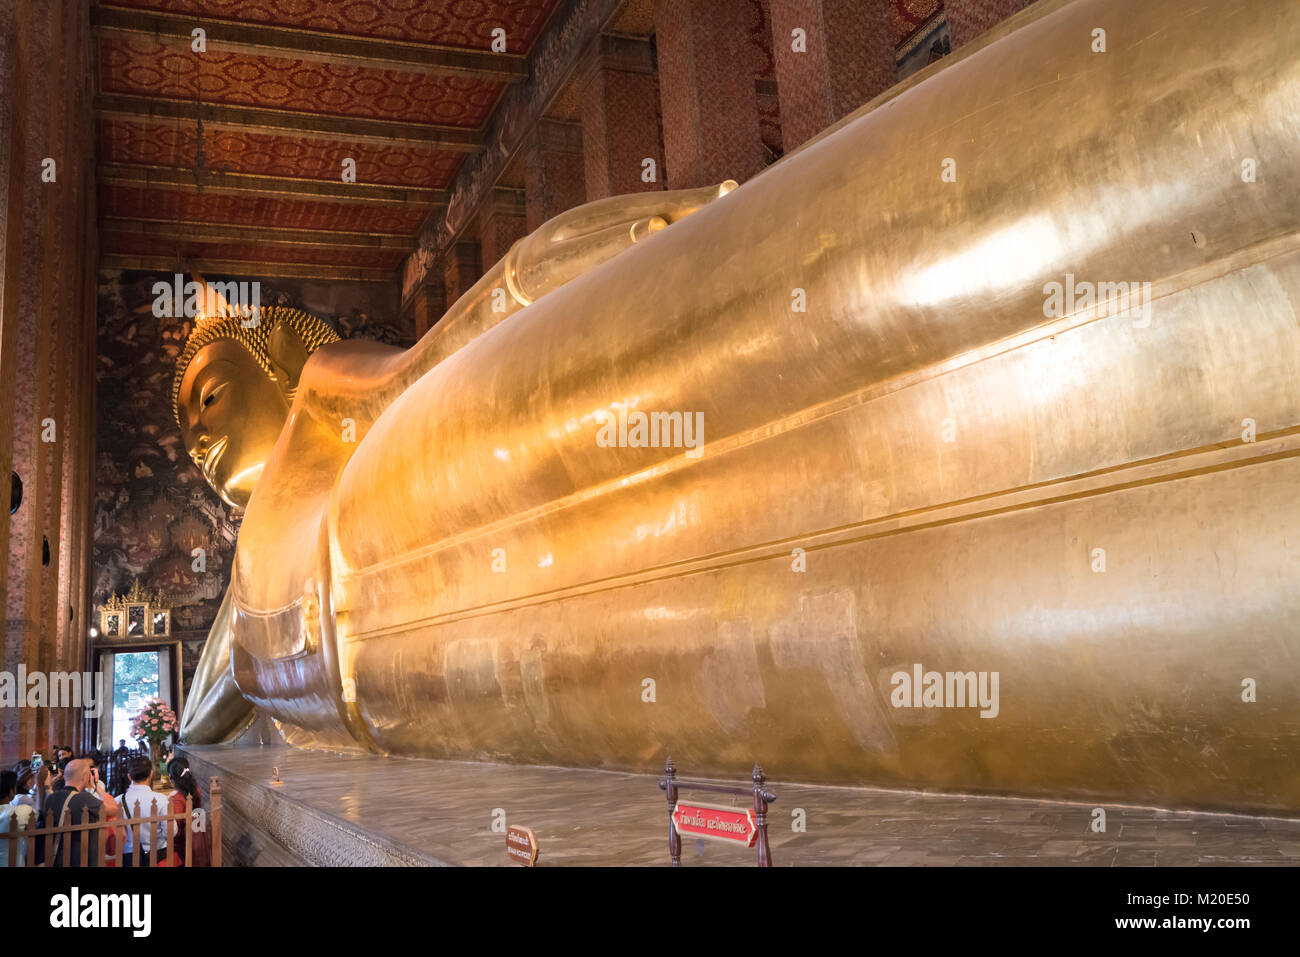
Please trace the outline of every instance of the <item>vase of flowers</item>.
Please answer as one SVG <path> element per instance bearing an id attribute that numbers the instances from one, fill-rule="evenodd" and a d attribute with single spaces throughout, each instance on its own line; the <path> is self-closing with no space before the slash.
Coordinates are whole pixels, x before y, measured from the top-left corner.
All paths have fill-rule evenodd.
<path id="1" fill-rule="evenodd" d="M 164 742 L 172 734 L 178 730 L 178 724 L 175 714 L 167 703 L 158 698 L 151 698 L 133 720 L 131 732 L 134 739 L 148 741 L 152 760 L 160 782 L 166 779 L 166 770 L 163 764 Z"/>

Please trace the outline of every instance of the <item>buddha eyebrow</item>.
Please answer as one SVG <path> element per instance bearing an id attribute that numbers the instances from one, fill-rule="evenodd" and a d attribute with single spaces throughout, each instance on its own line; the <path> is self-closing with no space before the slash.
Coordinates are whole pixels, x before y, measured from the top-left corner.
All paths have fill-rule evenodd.
<path id="1" fill-rule="evenodd" d="M 214 380 L 220 380 L 224 383 L 230 381 L 230 377 L 221 373 L 220 369 L 209 367 L 196 375 L 191 391 L 191 396 L 203 397 L 203 393 Z"/>

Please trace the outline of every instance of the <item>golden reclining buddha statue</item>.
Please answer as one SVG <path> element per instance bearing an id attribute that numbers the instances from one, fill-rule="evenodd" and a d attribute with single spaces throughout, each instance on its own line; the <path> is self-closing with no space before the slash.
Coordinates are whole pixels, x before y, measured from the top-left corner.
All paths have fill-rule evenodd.
<path id="1" fill-rule="evenodd" d="M 260 327 L 210 320 L 197 329 L 177 373 L 177 415 L 196 462 L 225 501 L 245 507 L 230 587 L 185 708 L 183 738 L 196 744 L 230 739 L 262 708 L 295 746 L 655 771 L 668 753 L 693 773 L 733 774 L 760 758 L 774 778 L 1290 811 L 1300 807 L 1300 187 L 1300 3 L 1276 0 L 1189 5 L 1171 0 L 1041 0 L 1000 30 L 879 98 L 742 186 L 616 197 L 568 211 L 519 243 L 409 351 L 336 338 L 312 316 L 266 309 Z"/>

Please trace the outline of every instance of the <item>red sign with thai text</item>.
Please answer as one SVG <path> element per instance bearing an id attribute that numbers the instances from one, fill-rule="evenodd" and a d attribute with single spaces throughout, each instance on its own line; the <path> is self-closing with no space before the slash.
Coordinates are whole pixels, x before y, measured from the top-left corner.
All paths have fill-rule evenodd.
<path id="1" fill-rule="evenodd" d="M 524 866 L 535 866 L 539 855 L 539 846 L 534 832 L 530 828 L 512 825 L 508 828 L 506 841 L 508 858 L 512 863 Z"/>
<path id="2" fill-rule="evenodd" d="M 679 801 L 674 808 L 672 820 L 680 835 L 720 840 L 752 847 L 757 837 L 757 830 L 752 809 L 748 809 L 683 803 Z"/>

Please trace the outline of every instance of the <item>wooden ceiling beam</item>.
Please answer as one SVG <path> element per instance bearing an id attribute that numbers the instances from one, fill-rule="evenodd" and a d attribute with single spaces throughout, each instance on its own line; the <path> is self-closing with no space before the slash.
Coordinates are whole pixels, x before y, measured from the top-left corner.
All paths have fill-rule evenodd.
<path id="1" fill-rule="evenodd" d="M 454 47 L 428 45 L 383 38 L 347 35 L 198 16 L 149 11 L 98 4 L 91 11 L 92 23 L 100 35 L 134 35 L 191 43 L 194 28 L 204 28 L 209 48 L 255 55 L 296 59 L 310 62 L 337 63 L 372 69 L 467 74 L 495 82 L 513 83 L 525 79 L 529 73 L 525 56 Z"/>
<path id="2" fill-rule="evenodd" d="M 99 268 L 107 270 L 137 270 L 164 273 L 198 271 L 206 275 L 240 276 L 254 278 L 288 278 L 393 283 L 397 282 L 397 270 L 288 263 L 269 263 L 261 261 L 213 260 L 199 257 L 179 257 L 145 256 L 105 253 L 100 256 Z"/>
<path id="3" fill-rule="evenodd" d="M 390 234 L 252 226 L 240 226 L 206 223 L 106 217 L 99 221 L 100 231 L 146 236 L 170 242 L 228 242 L 358 250 L 371 249 L 410 251 L 415 248 L 414 238 L 407 236 Z"/>
<path id="4" fill-rule="evenodd" d="M 213 130 L 230 129 L 256 132 L 326 138 L 336 141 L 343 139 L 386 145 L 398 143 L 461 152 L 476 152 L 481 149 L 482 137 L 479 131 L 466 128 L 220 104 L 205 104 L 201 106 L 204 128 Z M 194 101 L 166 99 L 122 94 L 98 94 L 95 99 L 95 109 L 99 115 L 131 120 L 148 119 L 178 120 L 197 123 L 200 107 Z"/>
<path id="5" fill-rule="evenodd" d="M 446 190 L 316 180 L 214 171 L 203 172 L 201 179 L 202 191 L 222 195 L 254 195 L 281 198 L 315 200 L 341 200 L 356 202 L 427 206 L 445 206 L 448 199 Z M 97 170 L 98 182 L 125 186 L 198 189 L 193 171 L 179 168 L 141 165 L 101 164 Z"/>

